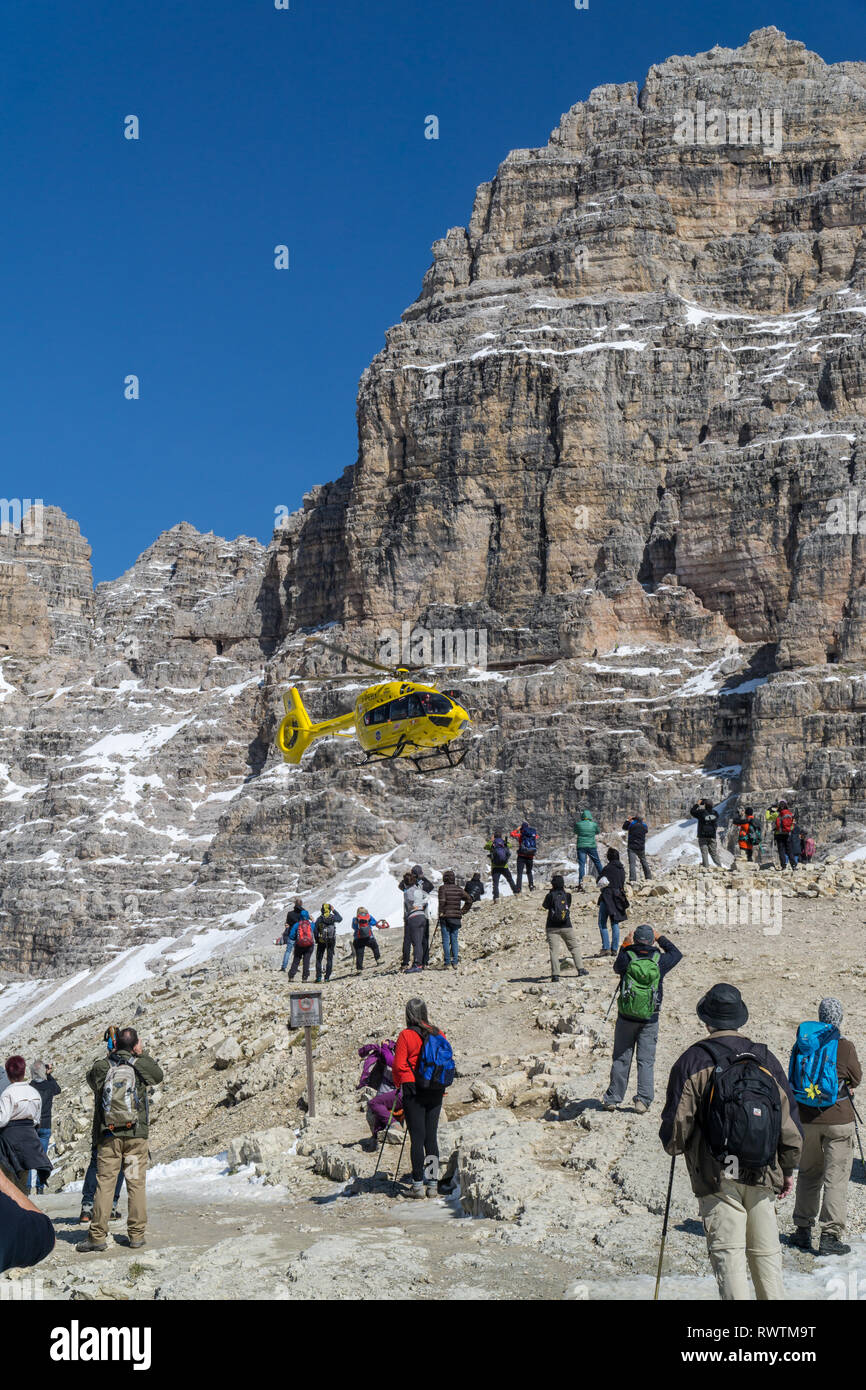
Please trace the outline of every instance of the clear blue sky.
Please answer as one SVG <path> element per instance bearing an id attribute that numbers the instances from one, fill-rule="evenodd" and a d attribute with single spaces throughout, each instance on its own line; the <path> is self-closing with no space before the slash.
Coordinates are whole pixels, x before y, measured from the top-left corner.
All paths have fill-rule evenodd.
<path id="1" fill-rule="evenodd" d="M 77 519 L 93 547 L 96 579 L 115 578 L 164 529 L 181 520 L 230 537 L 243 533 L 269 539 L 277 506 L 296 507 L 309 486 L 335 477 L 356 458 L 355 395 L 359 374 L 383 344 L 383 332 L 418 294 L 433 240 L 468 220 L 476 184 L 489 178 L 510 148 L 543 144 L 562 112 L 601 82 L 643 79 L 649 65 L 670 55 L 741 43 L 753 29 L 773 23 L 829 60 L 866 58 L 864 0 L 707 0 L 656 4 L 595 0 L 582 12 L 567 0 L 293 0 L 287 13 L 262 0 L 6 0 L 0 25 L 2 44 L 0 426 L 2 441 L 0 496 L 43 497 Z M 122 382 L 129 372 L 141 378 L 141 400 L 125 401 Z M 290 247 L 291 269 L 272 268 L 276 243 Z M 141 118 L 140 141 L 122 138 L 127 114 Z M 424 140 L 424 117 L 439 116 L 440 140 Z"/>

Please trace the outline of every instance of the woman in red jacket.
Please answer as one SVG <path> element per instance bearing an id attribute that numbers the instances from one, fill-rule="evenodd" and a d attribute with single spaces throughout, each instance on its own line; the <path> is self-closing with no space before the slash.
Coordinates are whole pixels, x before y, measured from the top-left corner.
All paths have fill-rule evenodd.
<path id="1" fill-rule="evenodd" d="M 416 1089 L 416 1071 L 423 1044 L 428 1035 L 439 1035 L 441 1031 L 430 1024 L 426 1003 L 417 997 L 406 1004 L 406 1028 L 399 1034 L 396 1045 L 392 1073 L 395 1085 L 402 1088 L 404 1116 L 409 1130 L 412 1171 L 412 1198 L 425 1198 L 437 1196 L 439 1157 L 437 1133 L 444 1092 L 439 1086 Z"/>

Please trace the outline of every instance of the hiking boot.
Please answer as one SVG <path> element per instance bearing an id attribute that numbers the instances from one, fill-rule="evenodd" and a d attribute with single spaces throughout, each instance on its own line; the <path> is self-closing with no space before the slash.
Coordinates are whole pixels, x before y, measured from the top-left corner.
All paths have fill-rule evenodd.
<path id="1" fill-rule="evenodd" d="M 120 1221 L 122 1218 L 120 1210 L 116 1205 L 111 1212 L 110 1221 Z"/>
<path id="2" fill-rule="evenodd" d="M 411 1186 L 410 1195 L 413 1199 L 424 1199 L 426 1195 L 426 1191 L 424 1182 L 415 1182 L 413 1181 Z"/>
<path id="3" fill-rule="evenodd" d="M 835 1236 L 826 1232 L 822 1232 L 820 1239 L 818 1253 L 819 1257 L 832 1255 L 841 1256 L 850 1253 L 851 1246 L 841 1241 Z"/>
<path id="4" fill-rule="evenodd" d="M 145 1237 L 141 1236 L 142 1237 L 128 1238 L 128 1248 L 133 1249 L 139 1249 L 145 1246 L 146 1242 Z"/>
<path id="5" fill-rule="evenodd" d="M 603 1110 L 608 1112 L 612 1112 L 616 1110 L 617 1106 L 602 1100 L 600 1103 Z"/>
<path id="6" fill-rule="evenodd" d="M 458 965 L 455 961 L 454 963 L 452 963 L 451 968 L 452 970 L 456 970 L 458 969 Z"/>
<path id="7" fill-rule="evenodd" d="M 438 1197 L 438 1180 L 426 1183 L 426 1198 L 434 1198 Z"/>
<path id="8" fill-rule="evenodd" d="M 551 983 L 559 983 L 560 979 L 560 975 L 551 975 Z"/>
<path id="9" fill-rule="evenodd" d="M 107 1242 L 95 1243 L 88 1236 L 84 1241 L 80 1242 L 76 1245 L 76 1249 L 77 1253 L 105 1252 L 107 1248 Z"/>
<path id="10" fill-rule="evenodd" d="M 641 1100 L 634 1097 L 633 1104 L 636 1113 L 641 1114 L 647 1113 L 649 1106 Z"/>
<path id="11" fill-rule="evenodd" d="M 585 968 L 581 968 L 578 972 L 578 976 L 580 977 L 589 975 L 589 971 Z"/>
<path id="12" fill-rule="evenodd" d="M 811 1252 L 811 1228 L 807 1227 L 797 1227 L 789 1239 L 789 1244 L 795 1248 Z"/>
<path id="13" fill-rule="evenodd" d="M 610 957 L 616 957 L 618 953 L 618 948 L 611 947 L 608 952 Z"/>
<path id="14" fill-rule="evenodd" d="M 92 1220 L 93 1214 L 93 1210 L 92 1206 L 87 1206 L 83 1205 L 80 1212 L 79 1219 L 79 1224 L 89 1224 Z"/>

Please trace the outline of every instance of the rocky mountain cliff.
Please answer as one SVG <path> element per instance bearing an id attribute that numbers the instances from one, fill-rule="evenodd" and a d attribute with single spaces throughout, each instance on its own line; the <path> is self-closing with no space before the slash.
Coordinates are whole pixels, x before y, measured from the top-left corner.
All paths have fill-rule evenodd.
<path id="1" fill-rule="evenodd" d="M 824 842 L 846 850 L 865 810 L 864 547 L 860 519 L 866 404 L 866 63 L 827 64 L 772 28 L 738 48 L 667 60 L 637 84 L 603 85 L 564 115 L 544 149 L 513 151 L 478 193 L 469 223 L 438 241 L 420 295 L 360 380 L 357 460 L 339 480 L 315 489 L 266 547 L 246 537 L 228 542 L 181 524 L 159 538 L 123 577 L 93 590 L 88 547 L 74 522 L 48 507 L 40 536 L 0 534 L 0 967 L 21 974 L 129 972 L 176 970 L 244 932 L 269 933 L 294 890 L 334 892 L 342 874 L 378 856 L 471 868 L 492 819 L 532 814 L 547 849 L 564 852 L 574 810 L 590 803 L 613 843 L 624 814 L 641 808 L 658 834 L 651 852 L 679 844 L 675 826 L 696 794 L 792 795 Z M 282 767 L 271 747 L 283 688 L 299 674 L 316 718 L 348 707 L 358 681 L 314 683 L 340 663 L 303 649 L 303 633 L 324 627 L 370 656 L 402 624 L 485 634 L 491 659 L 550 658 L 506 675 L 475 669 L 458 677 L 473 717 L 472 752 L 460 771 L 422 782 L 404 767 L 364 769 L 346 745 L 319 745 L 298 770 Z"/>

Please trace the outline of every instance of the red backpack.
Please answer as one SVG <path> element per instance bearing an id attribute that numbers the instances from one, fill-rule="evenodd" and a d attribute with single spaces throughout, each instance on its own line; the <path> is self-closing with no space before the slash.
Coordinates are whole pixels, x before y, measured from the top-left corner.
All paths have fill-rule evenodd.
<path id="1" fill-rule="evenodd" d="M 314 941 L 313 930 L 311 922 L 307 919 L 301 919 L 298 924 L 296 936 L 296 944 L 298 948 L 304 949 L 313 945 Z"/>
<path id="2" fill-rule="evenodd" d="M 792 811 L 786 808 L 785 810 L 781 811 L 777 819 L 777 823 L 779 830 L 783 833 L 788 834 L 794 826 L 794 816 Z"/>

